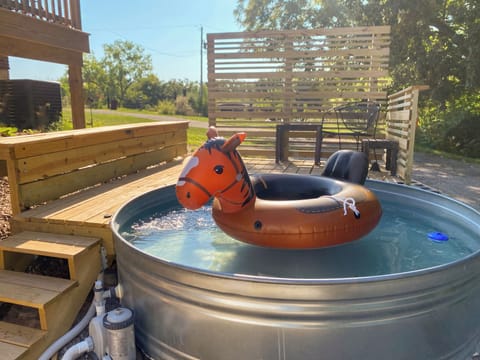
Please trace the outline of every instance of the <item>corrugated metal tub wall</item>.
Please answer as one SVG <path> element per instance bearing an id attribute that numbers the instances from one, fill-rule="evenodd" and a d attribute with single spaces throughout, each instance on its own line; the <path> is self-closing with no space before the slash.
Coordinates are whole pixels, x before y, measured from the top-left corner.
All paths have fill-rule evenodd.
<path id="1" fill-rule="evenodd" d="M 119 235 L 122 225 L 159 204 L 171 202 L 175 195 L 173 187 L 153 191 L 133 200 L 121 209 L 113 219 L 119 278 L 125 292 L 122 304 L 135 310 L 135 328 L 138 345 L 154 359 L 347 359 L 469 359 L 476 352 L 480 333 L 480 259 L 478 250 L 456 261 L 420 270 L 374 276 L 315 278 L 290 278 L 247 275 L 210 271 L 166 261 L 141 251 Z M 433 211 L 439 211 L 468 229 L 469 241 L 480 245 L 480 213 L 447 197 L 405 186 L 369 181 L 366 185 L 376 192 L 380 199 L 390 198 L 404 205 L 421 202 Z M 359 258 L 365 257 L 369 262 L 369 254 L 358 253 Z"/>

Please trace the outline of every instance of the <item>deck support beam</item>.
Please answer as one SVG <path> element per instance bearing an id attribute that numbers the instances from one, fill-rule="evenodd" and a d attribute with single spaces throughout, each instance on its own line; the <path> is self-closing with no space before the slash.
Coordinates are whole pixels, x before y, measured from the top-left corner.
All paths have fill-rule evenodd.
<path id="1" fill-rule="evenodd" d="M 72 117 L 73 127 L 75 129 L 85 128 L 86 125 L 85 120 L 84 101 L 83 94 L 82 65 L 69 65 L 69 69 L 68 69 L 71 98 Z"/>

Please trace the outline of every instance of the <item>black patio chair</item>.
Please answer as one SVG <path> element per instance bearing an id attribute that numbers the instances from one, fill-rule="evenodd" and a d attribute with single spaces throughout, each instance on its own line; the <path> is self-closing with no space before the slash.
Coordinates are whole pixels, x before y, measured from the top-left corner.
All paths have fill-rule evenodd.
<path id="1" fill-rule="evenodd" d="M 341 150 L 341 140 L 342 136 L 353 136 L 356 141 L 357 152 L 361 142 L 361 137 L 368 137 L 375 138 L 378 119 L 380 112 L 380 104 L 372 101 L 360 101 L 339 106 L 334 108 L 337 124 L 339 147 Z"/>

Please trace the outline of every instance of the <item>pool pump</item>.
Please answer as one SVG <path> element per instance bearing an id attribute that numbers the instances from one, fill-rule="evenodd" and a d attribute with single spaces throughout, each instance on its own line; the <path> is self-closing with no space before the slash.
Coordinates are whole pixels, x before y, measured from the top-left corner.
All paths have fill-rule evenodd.
<path id="1" fill-rule="evenodd" d="M 106 351 L 112 360 L 136 360 L 136 355 L 133 320 L 134 320 L 133 312 L 127 308 L 120 307 L 107 313 L 103 318 L 103 326 L 106 332 L 107 346 Z"/>
<path id="2" fill-rule="evenodd" d="M 117 288 L 115 293 L 112 291 L 104 291 L 100 281 L 95 284 L 95 297 L 94 301 L 97 311 L 97 315 L 89 322 L 89 334 L 93 341 L 94 346 L 93 350 L 99 359 L 106 360 L 136 360 L 136 353 L 134 331 L 134 315 L 132 310 L 124 307 L 119 307 L 109 312 L 105 312 L 105 298 L 120 295 Z"/>

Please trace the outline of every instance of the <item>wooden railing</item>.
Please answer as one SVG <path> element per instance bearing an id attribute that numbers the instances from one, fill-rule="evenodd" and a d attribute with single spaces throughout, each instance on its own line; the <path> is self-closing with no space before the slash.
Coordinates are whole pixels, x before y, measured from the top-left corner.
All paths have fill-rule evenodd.
<path id="1" fill-rule="evenodd" d="M 398 141 L 399 149 L 397 160 L 397 173 L 408 185 L 411 181 L 413 162 L 415 135 L 416 127 L 418 119 L 418 101 L 420 91 L 428 89 L 428 86 L 411 86 L 388 96 L 388 103 L 386 119 L 386 125 L 385 130 L 387 139 Z"/>
<path id="2" fill-rule="evenodd" d="M 53 23 L 81 30 L 80 0 L 0 0 L 0 8 L 4 8 L 15 12 Z"/>

